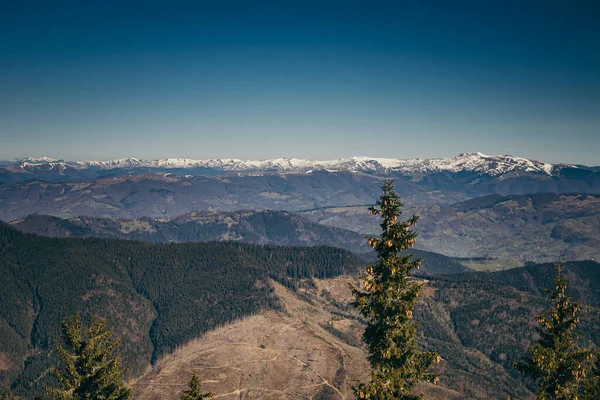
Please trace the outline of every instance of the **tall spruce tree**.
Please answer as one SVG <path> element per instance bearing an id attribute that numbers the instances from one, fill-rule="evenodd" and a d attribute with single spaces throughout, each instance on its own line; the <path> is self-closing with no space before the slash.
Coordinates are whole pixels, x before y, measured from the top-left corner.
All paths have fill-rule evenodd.
<path id="1" fill-rule="evenodd" d="M 52 371 L 59 382 L 60 388 L 46 387 L 46 393 L 49 398 L 55 400 L 125 400 L 131 398 L 131 390 L 122 383 L 125 371 L 121 365 L 119 354 L 115 353 L 121 342 L 112 339 L 112 330 L 107 330 L 103 319 L 90 315 L 87 322 L 82 321 L 80 313 L 76 313 L 62 321 L 62 337 L 64 344 L 56 343 L 56 351 L 60 359 L 59 366 L 53 366 Z"/>
<path id="2" fill-rule="evenodd" d="M 215 395 L 209 392 L 204 394 L 201 384 L 201 382 L 195 370 L 191 379 L 188 384 L 189 390 L 183 392 L 180 397 L 180 400 L 205 400 L 212 399 Z"/>
<path id="3" fill-rule="evenodd" d="M 382 186 L 382 194 L 375 206 L 369 208 L 371 215 L 380 215 L 382 232 L 380 237 L 369 237 L 367 243 L 377 251 L 378 260 L 376 264 L 368 266 L 362 278 L 363 291 L 353 286 L 352 291 L 355 298 L 354 305 L 367 320 L 367 325 L 363 338 L 368 347 L 369 354 L 368 359 L 372 368 L 369 383 L 360 383 L 352 389 L 359 399 L 382 400 L 400 399 L 405 400 L 421 399 L 421 395 L 415 394 L 413 390 L 416 384 L 423 381 L 432 382 L 436 380 L 435 374 L 429 371 L 430 367 L 441 360 L 436 353 L 419 351 L 416 341 L 417 324 L 413 320 L 413 312 L 423 285 L 409 276 L 412 271 L 419 268 L 421 259 L 414 259 L 412 254 L 401 253 L 414 245 L 417 233 L 409 229 L 416 224 L 418 217 L 414 215 L 406 221 L 397 221 L 403 206 L 393 188 L 393 180 L 387 177 Z"/>
<path id="4" fill-rule="evenodd" d="M 591 351 L 577 348 L 576 344 L 577 336 L 575 332 L 580 316 L 580 307 L 578 302 L 572 302 L 570 296 L 565 295 L 569 280 L 562 273 L 560 264 L 557 264 L 557 273 L 554 279 L 554 290 L 545 290 L 552 304 L 546 315 L 540 314 L 537 318 L 539 326 L 537 330 L 540 336 L 539 340 L 529 348 L 527 354 L 521 362 L 514 364 L 518 371 L 532 379 L 537 385 L 537 400 L 582 400 L 587 398 L 582 389 L 588 375 L 592 373 L 591 362 L 593 355 Z"/>

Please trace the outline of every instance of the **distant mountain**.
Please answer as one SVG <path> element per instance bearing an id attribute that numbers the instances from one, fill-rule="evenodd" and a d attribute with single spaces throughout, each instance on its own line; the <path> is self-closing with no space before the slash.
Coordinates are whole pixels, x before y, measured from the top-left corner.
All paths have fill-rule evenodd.
<path id="1" fill-rule="evenodd" d="M 582 169 L 586 169 L 594 171 L 600 171 L 600 166 L 588 166 L 577 164 L 576 163 L 575 167 Z"/>
<path id="2" fill-rule="evenodd" d="M 317 171 L 297 173 L 246 173 L 212 176 L 201 176 L 169 172 L 145 174 L 127 173 L 123 170 L 98 170 L 103 174 L 115 174 L 98 178 L 89 178 L 86 174 L 93 170 L 58 165 L 44 173 L 58 178 L 36 179 L 34 173 L 29 181 L 16 181 L 16 174 L 0 175 L 0 180 L 5 179 L 0 188 L 0 220 L 13 220 L 35 213 L 67 217 L 83 215 L 115 218 L 172 217 L 198 210 L 221 211 L 232 211 L 248 209 L 267 209 L 295 211 L 332 207 L 373 204 L 379 196 L 383 176 L 358 172 L 337 172 Z M 488 194 L 515 195 L 535 193 L 600 193 L 600 172 L 564 167 L 550 175 L 544 172 L 511 171 L 500 175 L 483 174 L 473 171 L 443 171 L 411 176 L 394 173 L 396 191 L 407 205 L 434 204 L 446 205 Z M 77 181 L 70 180 L 67 176 L 78 176 Z M 10 165 L 4 172 L 14 167 Z"/>
<path id="3" fill-rule="evenodd" d="M 372 250 L 366 243 L 365 236 L 356 232 L 318 224 L 296 214 L 280 211 L 263 211 L 217 212 L 192 213 L 172 218 L 153 219 L 145 218 L 137 220 L 117 220 L 105 218 L 81 217 L 66 219 L 44 215 L 31 215 L 23 219 L 11 222 L 12 226 L 24 232 L 53 237 L 89 237 L 138 240 L 156 243 L 183 242 L 234 241 L 249 243 L 294 246 L 315 246 L 324 245 L 338 247 L 358 253 L 366 253 Z M 420 273 L 454 273 L 468 270 L 461 263 L 454 259 L 436 253 L 414 250 L 415 255 L 424 259 Z M 371 254 L 362 254 L 369 259 L 375 259 Z"/>
<path id="4" fill-rule="evenodd" d="M 11 225 L 23 232 L 55 237 L 91 237 L 139 240 L 155 243 L 213 241 L 237 241 L 249 243 L 300 246 L 328 245 L 345 248 L 358 253 L 370 251 L 363 235 L 352 231 L 321 225 L 295 214 L 283 211 L 268 211 L 211 212 L 196 212 L 171 218 L 127 220 L 89 217 L 85 216 L 67 219 L 44 215 L 35 214 L 19 220 L 12 221 Z"/>
<path id="5" fill-rule="evenodd" d="M 507 196 L 495 195 L 477 198 L 445 207 L 428 206 L 421 209 L 422 221 L 420 228 L 423 249 L 433 249 L 447 255 L 467 257 L 481 256 L 500 258 L 517 258 L 523 261 L 555 261 L 561 258 L 569 260 L 600 260 L 600 195 L 584 194 L 531 194 L 533 195 Z"/>
<path id="6" fill-rule="evenodd" d="M 434 174 L 442 172 L 451 173 L 469 172 L 489 176 L 499 176 L 511 173 L 534 173 L 552 176 L 559 175 L 561 170 L 566 168 L 587 170 L 587 167 L 562 164 L 553 164 L 507 155 L 498 155 L 492 156 L 479 153 L 463 153 L 453 157 L 433 159 L 408 159 L 353 157 L 321 161 L 290 158 L 283 158 L 264 160 L 218 159 L 199 160 L 175 158 L 156 160 L 142 160 L 134 158 L 128 158 L 105 161 L 71 161 L 55 160 L 44 157 L 36 158 L 15 159 L 13 163 L 0 168 L 0 182 L 11 182 L 30 179 L 57 180 L 61 179 L 78 180 L 95 177 L 133 173 L 164 172 L 209 176 L 221 173 L 304 173 L 312 171 L 355 172 L 384 175 L 390 171 L 397 175 L 416 176 Z"/>
<path id="7" fill-rule="evenodd" d="M 25 163 L 39 164 L 52 163 L 64 163 L 65 161 L 61 159 L 55 159 L 47 157 L 28 157 L 24 158 L 15 158 L 4 160 L 0 160 L 0 165 L 9 165 Z"/>
<path id="8" fill-rule="evenodd" d="M 0 220 L 10 221 L 36 213 L 65 217 L 88 216 L 136 219 L 142 217 L 162 218 L 178 216 L 198 210 L 217 211 L 253 210 L 269 209 L 293 211 L 327 205 L 369 204 L 379 195 L 381 178 L 362 174 L 316 172 L 309 174 L 207 177 L 195 176 L 179 176 L 164 174 L 152 174 L 110 177 L 84 182 L 48 182 L 34 181 L 18 183 L 0 188 Z M 418 201 L 425 200 L 428 196 L 425 191 L 411 184 L 399 188 L 401 193 Z"/>
<path id="9" fill-rule="evenodd" d="M 542 262 L 555 261 L 561 256 L 569 260 L 600 259 L 600 194 L 567 194 L 539 193 L 523 195 L 492 195 L 479 197 L 447 206 L 433 205 L 416 206 L 407 209 L 407 213 L 415 213 L 421 217 L 416 228 L 419 233 L 417 244 L 419 248 L 457 257 L 517 258 L 520 262 L 531 261 Z M 308 211 L 300 214 L 314 222 L 367 233 L 377 232 L 378 226 L 362 207 L 335 207 Z"/>

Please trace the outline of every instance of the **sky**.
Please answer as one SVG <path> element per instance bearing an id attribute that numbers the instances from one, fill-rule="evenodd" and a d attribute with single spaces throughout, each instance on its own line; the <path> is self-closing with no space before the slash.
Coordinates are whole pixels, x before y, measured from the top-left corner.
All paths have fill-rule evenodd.
<path id="1" fill-rule="evenodd" d="M 464 152 L 517 155 L 545 161 L 600 165 L 600 4 L 596 1 L 350 1 L 192 1 L 42 1 L 4 0 L 0 2 L 0 159 L 30 156 L 46 156 L 71 160 L 133 157 L 151 159 L 171 157 L 263 159 L 281 157 L 329 159 L 359 155 L 396 158 L 452 156 Z"/>

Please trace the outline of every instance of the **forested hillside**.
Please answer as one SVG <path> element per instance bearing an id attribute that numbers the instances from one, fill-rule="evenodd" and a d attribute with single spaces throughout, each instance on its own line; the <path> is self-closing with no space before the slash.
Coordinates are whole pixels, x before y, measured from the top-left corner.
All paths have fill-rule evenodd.
<path id="1" fill-rule="evenodd" d="M 497 272 L 476 272 L 432 277 L 429 283 L 432 289 L 424 299 L 416 314 L 421 325 L 423 340 L 427 347 L 439 352 L 446 361 L 447 373 L 442 374 L 442 380 L 450 381 L 453 388 L 469 386 L 463 380 L 468 379 L 478 380 L 477 384 L 471 383 L 468 391 L 472 398 L 499 398 L 488 394 L 496 392 L 524 398 L 517 391 L 524 389 L 526 383 L 513 367 L 513 362 L 521 360 L 528 347 L 539 338 L 535 321 L 535 315 L 546 311 L 549 302 L 543 290 L 552 288 L 556 272 L 554 264 L 538 264 Z M 600 264 L 590 261 L 565 263 L 563 269 L 569 279 L 567 294 L 582 303 L 582 314 L 577 333 L 580 337 L 579 344 L 591 349 L 600 345 L 600 290 L 597 284 L 600 278 Z M 494 373 L 493 368 L 502 366 L 502 374 Z"/>
<path id="2" fill-rule="evenodd" d="M 81 216 L 67 219 L 46 215 L 33 214 L 19 220 L 12 221 L 11 225 L 24 232 L 56 237 L 88 237 L 111 238 L 140 240 L 154 243 L 212 241 L 232 240 L 249 243 L 284 245 L 288 246 L 327 245 L 344 248 L 358 253 L 370 250 L 362 234 L 348 230 L 317 224 L 299 215 L 284 211 L 267 210 L 261 211 L 247 211 L 229 212 L 195 212 L 171 218 L 113 219 Z"/>
<path id="3" fill-rule="evenodd" d="M 349 252 L 331 247 L 291 247 L 261 246 L 228 242 L 161 244 L 102 239 L 51 238 L 22 233 L 7 224 L 0 224 L 0 280 L 3 284 L 0 303 L 0 388 L 12 387 L 14 393 L 24 395 L 39 393 L 49 364 L 48 350 L 57 335 L 60 321 L 77 310 L 93 311 L 105 317 L 123 342 L 122 351 L 131 376 L 137 376 L 146 371 L 153 361 L 211 329 L 265 310 L 283 310 L 285 305 L 270 283 L 273 278 L 291 289 L 299 297 L 292 301 L 295 307 L 321 307 L 331 317 L 311 322 L 312 315 L 306 315 L 306 320 L 352 347 L 361 349 L 361 322 L 349 302 L 347 282 L 365 262 Z M 424 348 L 438 352 L 442 356 L 441 387 L 474 399 L 495 398 L 510 395 L 526 398 L 530 392 L 511 366 L 535 339 L 534 316 L 547 307 L 542 289 L 550 286 L 554 271 L 551 263 L 492 273 L 465 273 L 446 275 L 422 275 L 428 283 L 414 315 L 421 325 L 419 341 Z M 582 345 L 593 347 L 600 344 L 600 291 L 596 284 L 600 278 L 600 265 L 594 262 L 578 262 L 565 265 L 570 280 L 569 293 L 585 306 L 579 330 Z M 257 380 L 267 385 L 271 375 L 267 374 Z M 350 273 L 331 284 L 328 278 Z M 325 337 L 316 332 L 309 335 L 319 341 Z M 424 253 L 425 261 L 433 255 Z"/>
<path id="4" fill-rule="evenodd" d="M 368 260 L 374 256 L 363 235 L 356 232 L 314 223 L 297 214 L 281 211 L 261 211 L 215 212 L 197 212 L 173 218 L 160 219 L 144 218 L 137 220 L 114 220 L 106 218 L 82 217 L 66 219 L 45 215 L 34 214 L 22 219 L 11 222 L 12 226 L 24 232 L 53 237 L 85 237 L 131 239 L 155 243 L 225 241 L 230 240 L 247 243 L 268 244 L 292 246 L 304 246 L 327 245 L 341 248 L 359 253 Z M 468 270 L 458 260 L 435 253 L 410 249 L 416 256 L 424 258 L 420 272 L 437 273 L 454 273 Z"/>
<path id="5" fill-rule="evenodd" d="M 15 393 L 38 393 L 43 380 L 38 379 L 49 366 L 47 351 L 58 332 L 60 320 L 78 310 L 92 311 L 106 317 L 122 340 L 126 363 L 131 366 L 131 374 L 135 375 L 144 370 L 152 360 L 210 329 L 266 308 L 279 309 L 278 300 L 272 296 L 269 277 L 292 286 L 291 278 L 315 276 L 323 278 L 356 271 L 363 261 L 347 251 L 330 247 L 295 248 L 251 245 L 236 243 L 150 244 L 138 242 L 97 239 L 56 239 L 21 233 L 4 223 L 0 223 L 0 280 L 4 287 L 0 294 L 0 383 L 4 388 L 12 382 Z"/>

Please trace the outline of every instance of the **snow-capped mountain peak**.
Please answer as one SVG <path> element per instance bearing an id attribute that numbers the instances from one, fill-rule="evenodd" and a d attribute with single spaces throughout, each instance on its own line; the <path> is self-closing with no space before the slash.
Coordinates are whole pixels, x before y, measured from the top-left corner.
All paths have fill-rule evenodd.
<path id="1" fill-rule="evenodd" d="M 143 162 L 141 160 L 134 158 L 121 158 L 123 159 L 118 159 L 106 161 L 77 161 L 69 164 L 75 167 L 86 168 L 111 169 L 118 168 L 132 168 L 142 166 Z"/>
<path id="2" fill-rule="evenodd" d="M 462 153 L 452 157 L 444 158 L 424 159 L 416 158 L 408 159 L 382 158 L 358 156 L 328 160 L 317 160 L 290 158 L 281 158 L 261 160 L 247 160 L 232 158 L 199 160 L 184 158 L 168 158 L 156 160 L 144 160 L 133 158 L 127 158 L 105 161 L 82 161 L 66 162 L 45 157 L 20 159 L 19 162 L 29 165 L 58 164 L 78 169 L 130 169 L 134 168 L 175 169 L 206 168 L 227 172 L 307 172 L 319 170 L 376 173 L 385 173 L 389 170 L 398 173 L 409 175 L 442 172 L 453 172 L 468 171 L 492 176 L 496 176 L 511 172 L 519 172 L 540 173 L 550 175 L 565 164 L 556 165 L 520 157 L 508 155 L 488 155 L 479 152 L 475 153 Z"/>

